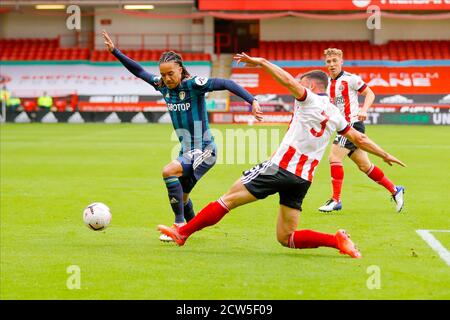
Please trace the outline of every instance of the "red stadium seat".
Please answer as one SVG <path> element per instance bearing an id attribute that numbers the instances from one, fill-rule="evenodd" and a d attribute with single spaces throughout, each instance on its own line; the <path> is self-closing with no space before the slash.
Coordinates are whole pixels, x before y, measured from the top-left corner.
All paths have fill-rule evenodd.
<path id="1" fill-rule="evenodd" d="M 36 111 L 37 107 L 37 103 L 35 101 L 27 100 L 23 102 L 23 107 L 25 111 L 30 112 Z"/>
<path id="2" fill-rule="evenodd" d="M 392 40 L 383 45 L 375 45 L 366 40 L 322 40 L 320 41 L 260 41 L 258 47 L 249 49 L 250 55 L 266 57 L 270 60 L 323 60 L 323 50 L 330 47 L 343 49 L 345 60 L 390 60 L 431 59 L 450 59 L 450 41 L 446 40 L 425 41 L 421 40 Z M 103 61 L 116 61 L 115 57 L 105 50 L 91 50 L 87 48 L 60 48 L 58 38 L 28 39 L 0 39 L 0 56 L 2 60 L 80 60 Z M 139 61 L 158 61 L 163 50 L 133 49 L 122 49 L 124 53 L 133 59 Z M 186 52 L 181 54 L 186 61 L 211 61 L 211 56 L 206 53 L 195 52 L 197 53 Z"/>
<path id="3" fill-rule="evenodd" d="M 57 99 L 59 100 L 56 100 L 54 104 L 57 109 L 58 112 L 61 112 L 66 111 L 67 103 L 67 101 L 62 99 Z"/>

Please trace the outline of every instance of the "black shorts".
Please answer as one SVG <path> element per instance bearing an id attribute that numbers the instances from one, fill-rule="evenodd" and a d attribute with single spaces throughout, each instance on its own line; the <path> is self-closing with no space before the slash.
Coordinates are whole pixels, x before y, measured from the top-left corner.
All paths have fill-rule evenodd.
<path id="1" fill-rule="evenodd" d="M 350 158 L 351 154 L 358 148 L 354 144 L 345 137 L 341 135 L 337 134 L 335 140 L 334 138 L 333 144 L 339 145 L 339 146 L 347 149 L 351 151 L 348 155 Z M 359 132 L 364 133 L 365 133 L 365 126 L 363 122 L 356 122 L 350 125 L 352 127 Z"/>
<path id="2" fill-rule="evenodd" d="M 265 161 L 249 170 L 243 172 L 241 180 L 249 192 L 258 199 L 263 199 L 272 194 L 279 193 L 280 198 L 279 203 L 288 207 L 300 210 L 304 198 L 312 182 L 303 179 L 288 171 L 281 168 L 269 161 Z"/>

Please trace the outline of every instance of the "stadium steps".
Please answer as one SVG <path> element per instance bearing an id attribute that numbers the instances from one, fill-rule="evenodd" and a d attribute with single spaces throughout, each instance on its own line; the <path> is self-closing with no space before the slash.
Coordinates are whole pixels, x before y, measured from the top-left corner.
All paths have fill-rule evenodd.
<path id="1" fill-rule="evenodd" d="M 211 77 L 216 78 L 221 78 L 228 79 L 231 77 L 232 67 L 231 69 L 232 64 L 232 60 L 233 54 L 221 54 L 218 58 L 217 55 L 213 61 L 212 68 Z M 208 95 L 208 99 L 219 101 L 222 100 L 229 101 L 230 93 L 226 90 L 221 91 L 216 91 L 212 92 Z"/>

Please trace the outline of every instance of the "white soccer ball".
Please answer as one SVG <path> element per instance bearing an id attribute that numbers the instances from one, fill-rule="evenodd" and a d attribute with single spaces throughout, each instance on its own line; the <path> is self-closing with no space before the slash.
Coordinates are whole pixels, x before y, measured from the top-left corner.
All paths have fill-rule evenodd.
<path id="1" fill-rule="evenodd" d="M 111 221 L 112 216 L 109 207 L 104 204 L 99 202 L 96 202 L 91 204 L 86 207 L 83 213 L 83 220 L 87 227 L 94 231 L 98 231 L 103 230 L 107 228 Z"/>

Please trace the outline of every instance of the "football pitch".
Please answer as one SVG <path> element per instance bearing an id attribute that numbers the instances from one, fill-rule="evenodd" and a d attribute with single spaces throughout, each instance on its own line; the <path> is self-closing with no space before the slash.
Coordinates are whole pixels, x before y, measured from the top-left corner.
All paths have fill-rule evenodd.
<path id="1" fill-rule="evenodd" d="M 386 190 L 369 179 L 347 158 L 344 163 L 343 210 L 332 214 L 319 213 L 316 209 L 330 197 L 331 187 L 326 153 L 316 172 L 314 181 L 304 201 L 299 228 L 334 233 L 340 228 L 346 229 L 361 251 L 363 259 L 352 259 L 329 248 L 298 250 L 282 247 L 276 239 L 278 195 L 232 210 L 219 224 L 196 233 L 181 247 L 158 241 L 157 224 L 171 225 L 173 218 L 161 173 L 163 166 L 169 162 L 178 142 L 171 139 L 172 129 L 171 125 L 95 124 L 7 124 L 0 127 L 1 175 L 0 235 L 1 269 L 0 299 L 294 299 L 450 299 L 450 212 L 448 207 L 450 178 L 450 128 L 425 126 L 367 126 L 367 134 L 386 150 L 405 162 L 409 167 L 389 166 L 374 156 L 370 157 L 394 183 L 406 186 L 405 208 L 399 215 Z M 255 151 L 253 143 L 236 143 L 235 154 L 244 149 L 245 161 L 233 161 L 232 157 L 217 164 L 198 182 L 191 195 L 196 211 L 225 193 L 242 172 L 256 164 L 248 162 Z M 112 223 L 106 230 L 98 232 L 91 231 L 83 224 L 82 211 L 89 203 L 102 201 L 112 209 Z M 260 133 L 278 131 L 281 138 L 287 127 L 217 126 L 213 129 L 225 135 L 226 130 L 250 131 L 261 138 Z M 434 230 L 426 232 L 433 241 L 426 242 L 416 230 Z M 219 145 L 218 153 L 230 152 L 229 148 Z"/>

